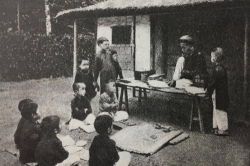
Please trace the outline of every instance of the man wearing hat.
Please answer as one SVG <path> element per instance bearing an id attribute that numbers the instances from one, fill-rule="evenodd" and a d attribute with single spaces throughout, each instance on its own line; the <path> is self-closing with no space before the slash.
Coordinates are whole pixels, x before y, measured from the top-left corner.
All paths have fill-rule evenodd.
<path id="1" fill-rule="evenodd" d="M 198 75 L 206 74 L 207 72 L 206 63 L 204 58 L 201 54 L 200 52 L 196 52 L 196 51 L 194 48 L 194 41 L 192 37 L 188 35 L 183 35 L 185 36 L 180 37 L 180 44 L 182 55 L 177 61 L 176 67 L 175 70 L 173 77 L 173 81 L 171 85 L 171 86 L 175 86 L 175 81 L 181 79 L 187 79 L 193 81 L 194 77 Z"/>

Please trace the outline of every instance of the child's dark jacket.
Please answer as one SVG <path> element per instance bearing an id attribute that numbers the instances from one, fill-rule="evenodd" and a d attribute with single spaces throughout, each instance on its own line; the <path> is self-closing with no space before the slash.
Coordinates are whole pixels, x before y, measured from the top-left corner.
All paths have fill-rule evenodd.
<path id="1" fill-rule="evenodd" d="M 114 141 L 107 136 L 109 135 L 99 135 L 95 137 L 90 147 L 89 152 L 90 157 L 89 162 L 89 166 L 112 166 L 119 160 L 119 156 L 117 150 L 116 151 L 115 141 Z"/>
<path id="2" fill-rule="evenodd" d="M 55 134 L 51 135 L 43 135 L 43 136 L 37 147 L 36 152 L 36 157 L 38 165 L 36 166 L 54 166 L 58 163 L 60 163 L 66 159 L 68 157 L 69 153 L 63 148 L 62 143 L 56 136 Z"/>
<path id="3" fill-rule="evenodd" d="M 26 121 L 23 117 L 22 117 L 19 122 L 16 130 L 14 136 L 14 141 L 15 143 L 17 148 L 21 147 L 20 146 L 20 142 L 22 130 L 24 125 Z"/>
<path id="4" fill-rule="evenodd" d="M 197 75 L 204 74 L 206 74 L 207 73 L 206 62 L 203 55 L 200 53 L 195 51 L 192 56 L 185 58 L 185 60 L 184 67 L 182 71 L 181 78 L 183 78 L 193 80 L 193 77 Z"/>
<path id="5" fill-rule="evenodd" d="M 91 113 L 92 111 L 91 105 L 88 99 L 84 96 L 77 96 L 71 101 L 72 117 L 72 118 L 77 119 L 82 121 L 83 120 L 87 117 L 87 115 Z M 87 113 L 86 111 L 85 113 L 85 109 L 88 109 Z"/>
<path id="6" fill-rule="evenodd" d="M 96 95 L 96 93 L 95 88 L 93 84 L 94 80 L 93 74 L 88 72 L 80 71 L 76 74 L 75 79 L 75 83 L 79 83 L 80 82 L 85 84 L 86 86 L 86 95 L 85 95 L 89 100 L 95 97 Z"/>
<path id="7" fill-rule="evenodd" d="M 120 80 L 121 79 L 123 79 L 122 69 L 121 68 L 119 62 L 113 60 L 113 58 L 111 58 L 112 63 L 114 66 L 116 78 L 117 79 L 119 75 Z"/>
<path id="8" fill-rule="evenodd" d="M 21 163 L 37 162 L 36 161 L 35 156 L 35 152 L 38 144 L 41 138 L 41 133 L 40 124 L 38 123 L 32 122 L 27 120 L 24 124 L 23 127 L 20 138 L 20 145 L 19 147 L 20 151 L 20 155 L 19 159 Z"/>
<path id="9" fill-rule="evenodd" d="M 229 99 L 228 88 L 227 71 L 225 67 L 223 65 L 219 64 L 220 65 L 216 65 L 213 70 L 207 91 L 210 96 L 211 96 L 214 90 L 216 91 L 216 109 L 218 109 L 222 110 L 227 111 L 227 109 L 229 105 Z"/>

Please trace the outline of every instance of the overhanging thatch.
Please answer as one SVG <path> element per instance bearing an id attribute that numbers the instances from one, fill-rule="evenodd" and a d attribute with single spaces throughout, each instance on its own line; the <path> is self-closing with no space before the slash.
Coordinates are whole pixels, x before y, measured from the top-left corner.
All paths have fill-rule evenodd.
<path id="1" fill-rule="evenodd" d="M 79 8 L 62 11 L 57 14 L 56 18 L 75 18 L 73 19 L 84 18 L 97 17 L 126 15 L 141 14 L 146 14 L 159 13 L 175 11 L 181 11 L 185 10 L 189 8 L 203 9 L 203 8 L 223 6 L 226 7 L 236 7 L 249 6 L 250 0 L 109 0 L 107 1 L 83 8 Z"/>

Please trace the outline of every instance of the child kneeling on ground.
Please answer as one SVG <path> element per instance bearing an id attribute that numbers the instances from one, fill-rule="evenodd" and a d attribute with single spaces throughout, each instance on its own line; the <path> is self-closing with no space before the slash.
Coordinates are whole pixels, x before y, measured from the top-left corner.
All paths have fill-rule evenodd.
<path id="1" fill-rule="evenodd" d="M 89 160 L 89 166 L 121 166 L 119 165 L 127 166 L 129 165 L 131 158 L 131 154 L 128 152 L 117 152 L 115 144 L 116 144 L 114 140 L 110 139 L 109 136 L 112 132 L 112 125 L 113 119 L 108 115 L 99 115 L 96 119 L 94 123 L 94 126 L 98 134 L 93 140 L 89 150 L 90 159 Z"/>
<path id="2" fill-rule="evenodd" d="M 32 102 L 34 101 L 30 99 L 24 99 L 20 101 L 18 105 L 18 109 L 20 112 L 22 117 L 21 118 L 19 122 L 16 130 L 14 136 L 14 141 L 16 145 L 16 148 L 19 149 L 20 145 L 20 139 L 22 130 L 24 125 L 27 120 L 27 105 Z"/>
<path id="3" fill-rule="evenodd" d="M 128 113 L 125 111 L 118 111 L 118 101 L 115 92 L 116 91 L 115 82 L 114 80 L 109 80 L 108 84 L 107 82 L 106 85 L 106 91 L 102 94 L 101 94 L 99 102 L 99 109 L 101 113 L 98 115 L 105 115 L 103 114 L 109 115 L 115 120 L 113 121 L 118 121 L 127 120 L 128 118 Z"/>
<path id="4" fill-rule="evenodd" d="M 71 102 L 72 115 L 70 116 L 72 117 L 69 123 L 70 127 L 70 129 L 72 129 L 80 127 L 83 125 L 93 125 L 94 123 L 95 117 L 92 113 L 92 110 L 91 105 L 89 101 L 86 97 L 85 95 L 86 93 L 86 85 L 83 83 L 74 83 L 73 85 L 73 89 L 75 96 L 75 97 Z M 84 121 L 84 123 L 79 123 L 82 121 Z"/>
<path id="5" fill-rule="evenodd" d="M 210 82 L 208 86 L 207 91 L 208 95 L 212 97 L 213 107 L 213 131 L 215 135 L 228 135 L 228 119 L 227 112 L 229 104 L 229 99 L 227 77 L 227 72 L 226 68 L 220 63 L 223 61 L 224 57 L 222 48 L 218 47 L 211 52 L 211 61 L 213 65 L 213 71 Z"/>
<path id="6" fill-rule="evenodd" d="M 60 118 L 57 116 L 48 116 L 43 119 L 41 124 L 42 134 L 42 138 L 37 147 L 36 152 L 36 158 L 38 165 L 36 166 L 54 166 L 58 163 L 60 163 L 66 159 L 69 155 L 69 153 L 63 148 L 62 143 L 57 137 L 56 134 L 60 132 L 60 126 L 59 128 Z"/>
<path id="7" fill-rule="evenodd" d="M 36 162 L 35 153 L 38 144 L 41 138 L 41 134 L 40 123 L 37 121 L 41 118 L 40 117 L 37 112 L 38 108 L 38 104 L 31 100 L 25 100 L 22 106 L 21 107 L 20 105 L 22 118 L 26 119 L 22 122 L 24 123 L 22 127 L 18 127 L 20 131 L 21 132 L 17 131 L 15 136 L 18 141 L 16 142 L 19 148 L 20 153 L 19 160 L 22 164 Z M 19 138 L 16 137 L 21 137 Z"/>

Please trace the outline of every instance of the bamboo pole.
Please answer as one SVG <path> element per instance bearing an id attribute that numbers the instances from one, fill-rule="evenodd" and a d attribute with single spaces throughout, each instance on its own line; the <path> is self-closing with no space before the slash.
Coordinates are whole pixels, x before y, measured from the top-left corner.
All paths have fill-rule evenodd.
<path id="1" fill-rule="evenodd" d="M 20 32 L 20 4 L 19 0 L 17 2 L 17 28 L 19 34 Z"/>
<path id="2" fill-rule="evenodd" d="M 77 20 L 74 20 L 74 52 L 73 67 L 73 82 L 74 82 L 77 70 L 77 33 L 78 35 L 77 28 Z"/>
<path id="3" fill-rule="evenodd" d="M 246 120 L 249 121 L 250 113 L 249 106 L 248 101 L 249 103 L 249 71 L 248 67 L 249 63 L 249 56 L 248 58 L 249 52 L 249 18 L 248 14 L 249 14 L 246 10 L 245 13 L 245 33 L 244 50 L 244 105 L 246 112 Z"/>

